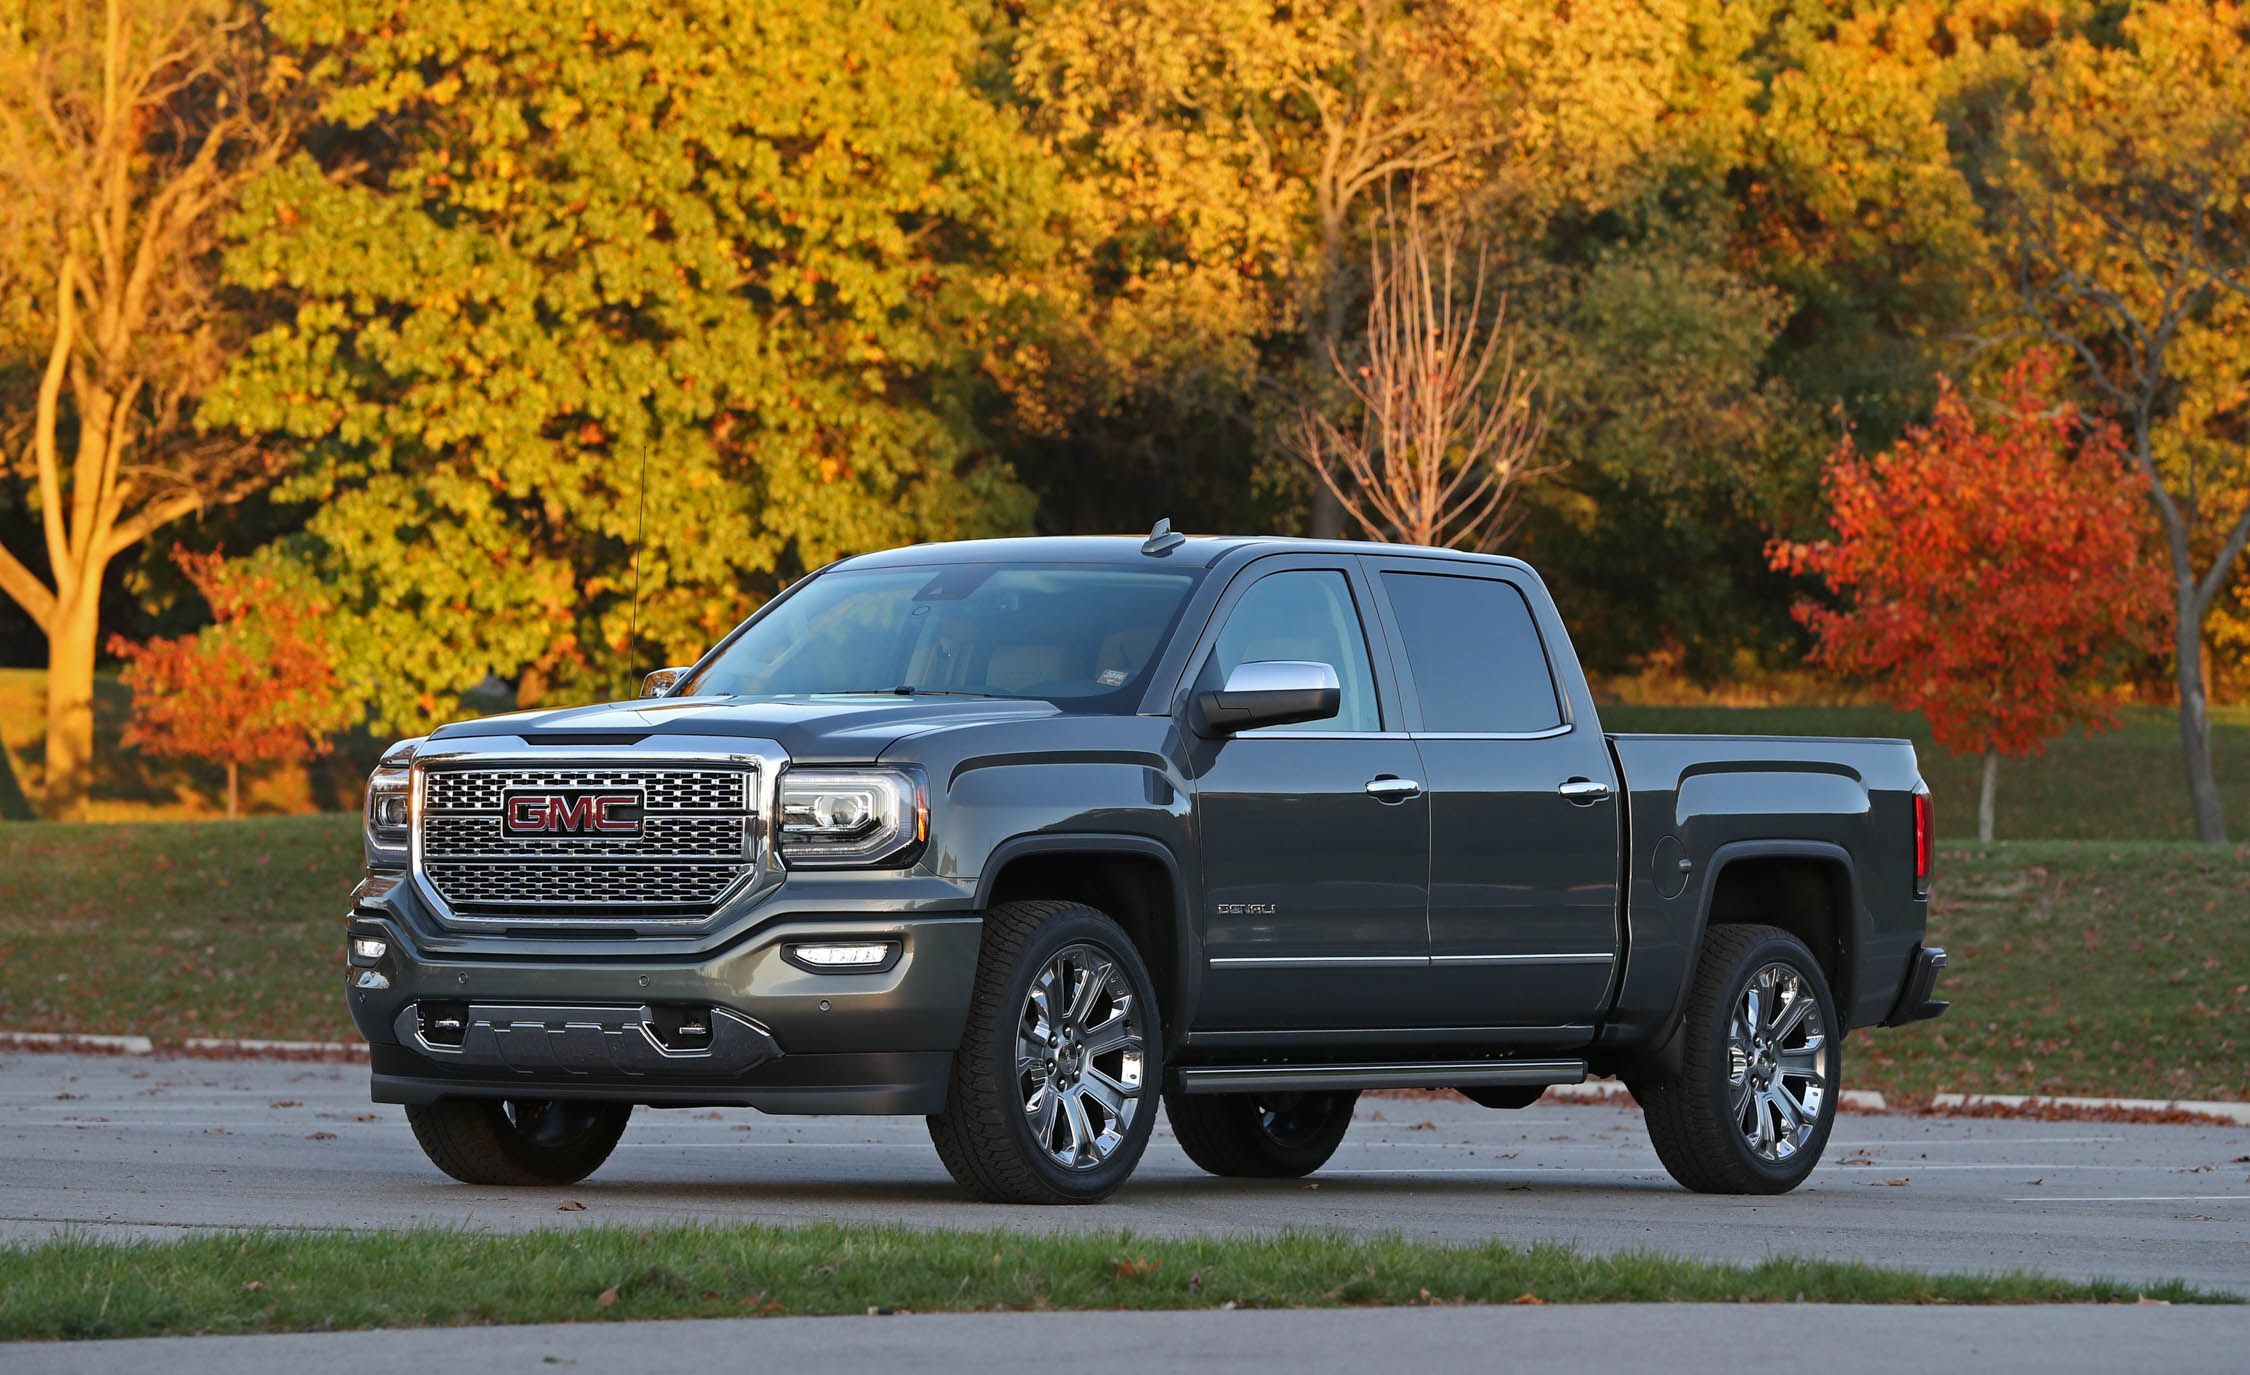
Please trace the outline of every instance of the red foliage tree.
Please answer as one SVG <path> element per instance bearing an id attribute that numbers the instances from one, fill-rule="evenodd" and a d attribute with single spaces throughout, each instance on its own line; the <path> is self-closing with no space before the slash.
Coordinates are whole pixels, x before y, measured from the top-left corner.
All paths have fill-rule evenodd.
<path id="1" fill-rule="evenodd" d="M 2077 724 L 2093 730 L 2115 724 L 2106 689 L 2129 654 L 2153 649 L 2165 628 L 2149 608 L 2162 606 L 2162 575 L 2143 539 L 2147 481 L 2127 470 L 2117 427 L 2047 400 L 2054 361 L 2037 352 L 2009 371 L 1998 416 L 1982 426 L 1958 391 L 1943 377 L 1932 420 L 1871 459 L 1858 454 L 1848 437 L 1829 458 L 1823 481 L 1834 537 L 1810 543 L 1775 540 L 1767 550 L 1775 568 L 1820 577 L 1846 606 L 1799 602 L 1795 615 L 1816 636 L 1815 660 L 1842 673 L 1871 680 L 1887 702 L 1925 715 L 1937 741 L 1951 751 L 1984 755 L 1978 834 L 1992 838 L 1998 759 L 2039 753 L 2048 739 Z"/>
<path id="2" fill-rule="evenodd" d="M 216 554 L 195 554 L 175 546 L 171 557 L 210 605 L 215 623 L 193 635 L 138 644 L 113 635 L 109 649 L 126 662 L 122 677 L 132 695 L 132 718 L 123 742 L 159 756 L 183 756 L 223 762 L 227 776 L 227 816 L 239 815 L 239 771 L 243 764 L 305 761 L 328 751 L 328 734 L 348 724 L 348 711 L 337 684 L 326 645 L 311 628 L 321 608 L 291 593 L 269 575 Z"/>

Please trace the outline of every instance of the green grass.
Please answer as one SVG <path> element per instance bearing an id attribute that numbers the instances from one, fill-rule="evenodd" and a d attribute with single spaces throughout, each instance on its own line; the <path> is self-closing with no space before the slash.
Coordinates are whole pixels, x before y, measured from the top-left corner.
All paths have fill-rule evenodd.
<path id="1" fill-rule="evenodd" d="M 1859 1264 L 1775 1258 L 1748 1267 L 1633 1252 L 1595 1257 L 1562 1246 L 1450 1246 L 1330 1234 L 1195 1238 L 934 1231 L 833 1223 L 793 1229 L 749 1224 L 660 1228 L 583 1227 L 494 1236 L 425 1229 L 400 1233 L 239 1233 L 152 1243 L 64 1238 L 0 1248 L 0 1339 L 86 1338 L 625 1319 L 1013 1310 L 1380 1306 L 1417 1304 L 1741 1301 L 1955 1304 L 2238 1300 L 2184 1286 L 2063 1281 L 2026 1272 L 1948 1277 Z"/>
<path id="2" fill-rule="evenodd" d="M 2119 729 L 2092 736 L 2067 736 L 2051 742 L 2043 756 L 2001 761 L 1995 834 L 2002 840 L 2086 839 L 2181 840 L 2193 837 L 2175 712 L 2136 707 L 2121 713 Z M 1898 736 L 1915 741 L 1923 774 L 1933 789 L 1941 837 L 1973 836 L 1982 758 L 1952 755 L 1935 745 L 1921 717 L 1876 706 L 1822 707 L 1603 707 L 1602 724 L 1611 731 Z M 2250 834 L 2250 714 L 2239 707 L 2215 712 L 2214 767 L 2231 821 L 2239 834 Z"/>
<path id="3" fill-rule="evenodd" d="M 342 992 L 343 914 L 360 866 L 355 817 L 332 814 L 223 822 L 0 826 L 0 1030 L 339 1040 L 352 1034 Z"/>
<path id="4" fill-rule="evenodd" d="M 1951 964 L 1942 990 L 1954 1009 L 1939 1021 L 1853 1038 L 1846 1054 L 1846 1080 L 1854 1085 L 1916 1096 L 1940 1089 L 2021 1094 L 2084 1094 L 2250 1100 L 2250 846 L 2210 847 L 2186 843 L 2041 842 L 1940 850 L 1930 938 L 1948 948 Z"/>
<path id="5" fill-rule="evenodd" d="M 2157 842 L 2027 842 L 1941 849 L 1930 939 L 1948 947 L 1953 961 L 1943 991 L 1956 1007 L 1937 1023 L 1853 1037 L 1846 1062 L 1849 1085 L 1917 1098 L 1938 1091 L 2250 1099 L 2250 849 Z M 0 1030 L 350 1040 L 339 973 L 343 903 L 359 867 L 354 818 L 330 815 L 221 822 L 0 828 Z"/>

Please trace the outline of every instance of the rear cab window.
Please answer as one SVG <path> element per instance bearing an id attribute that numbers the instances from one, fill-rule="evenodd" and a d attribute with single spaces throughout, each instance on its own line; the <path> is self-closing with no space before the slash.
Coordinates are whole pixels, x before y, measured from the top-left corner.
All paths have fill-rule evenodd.
<path id="1" fill-rule="evenodd" d="M 1534 735 L 1562 729 L 1564 719 L 1554 675 L 1528 603 L 1517 587 L 1500 579 L 1435 571 L 1424 573 L 1386 569 L 1379 574 L 1420 704 L 1422 732 L 1435 734 Z"/>

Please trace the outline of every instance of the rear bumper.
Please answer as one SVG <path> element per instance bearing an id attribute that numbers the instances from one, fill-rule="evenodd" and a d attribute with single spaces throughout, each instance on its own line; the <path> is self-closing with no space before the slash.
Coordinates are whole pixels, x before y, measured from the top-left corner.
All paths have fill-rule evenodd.
<path id="1" fill-rule="evenodd" d="M 941 1111 L 952 1058 L 965 1022 L 983 927 L 978 917 L 831 913 L 777 917 L 725 948 L 697 957 L 539 954 L 514 957 L 430 951 L 395 913 L 361 908 L 351 919 L 351 935 L 382 938 L 386 950 L 373 964 L 349 969 L 346 996 L 355 1023 L 370 1045 L 375 1101 L 413 1103 L 449 1096 L 603 1098 L 654 1105 L 747 1105 L 774 1112 L 923 1114 Z M 895 963 L 872 972 L 812 972 L 783 958 L 786 946 L 811 938 L 892 939 L 901 947 Z"/>
<path id="2" fill-rule="evenodd" d="M 1881 1025 L 1894 1027 L 1939 1017 L 1949 1009 L 1951 1003 L 1934 998 L 1937 983 L 1947 964 L 1947 952 L 1941 947 L 1917 947 L 1909 964 L 1908 972 L 1896 1003 Z"/>

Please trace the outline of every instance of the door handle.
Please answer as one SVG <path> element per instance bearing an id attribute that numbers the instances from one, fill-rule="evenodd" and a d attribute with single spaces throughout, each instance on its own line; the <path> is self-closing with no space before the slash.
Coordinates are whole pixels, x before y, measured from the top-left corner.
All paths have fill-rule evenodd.
<path id="1" fill-rule="evenodd" d="M 1612 792 L 1609 784 L 1581 777 L 1574 777 L 1559 784 L 1557 790 L 1562 797 L 1577 805 L 1587 805 L 1608 799 Z"/>
<path id="2" fill-rule="evenodd" d="M 1365 784 L 1364 792 L 1384 803 L 1396 803 L 1412 799 L 1421 793 L 1421 785 L 1418 781 L 1390 775 L 1381 775 Z"/>

